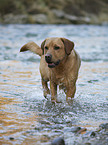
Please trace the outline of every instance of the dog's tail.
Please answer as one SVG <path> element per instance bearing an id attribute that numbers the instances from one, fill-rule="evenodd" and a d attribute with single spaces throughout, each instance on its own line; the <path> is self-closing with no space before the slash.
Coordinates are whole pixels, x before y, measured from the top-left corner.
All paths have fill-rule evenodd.
<path id="1" fill-rule="evenodd" d="M 34 42 L 28 42 L 28 43 L 21 47 L 20 52 L 28 51 L 28 50 L 40 56 L 42 56 L 42 49 Z"/>

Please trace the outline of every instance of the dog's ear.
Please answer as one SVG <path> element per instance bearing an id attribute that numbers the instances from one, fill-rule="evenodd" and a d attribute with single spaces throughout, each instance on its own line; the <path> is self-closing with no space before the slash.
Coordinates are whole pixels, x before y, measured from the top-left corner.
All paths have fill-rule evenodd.
<path id="1" fill-rule="evenodd" d="M 44 55 L 44 47 L 46 40 L 46 38 L 41 44 L 41 48 L 43 52 Z"/>
<path id="2" fill-rule="evenodd" d="M 70 55 L 71 52 L 74 47 L 74 42 L 71 41 L 65 38 L 61 38 L 61 39 L 64 44 L 65 50 L 67 55 Z"/>
<path id="3" fill-rule="evenodd" d="M 29 50 L 34 53 L 38 54 L 40 57 L 42 54 L 42 49 L 34 42 L 29 42 L 23 46 L 22 47 L 20 50 L 20 52 L 28 51 Z"/>

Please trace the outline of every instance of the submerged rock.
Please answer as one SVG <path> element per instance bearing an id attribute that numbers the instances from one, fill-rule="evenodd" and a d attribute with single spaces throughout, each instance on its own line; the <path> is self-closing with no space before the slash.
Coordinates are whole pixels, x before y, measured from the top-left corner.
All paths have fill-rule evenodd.
<path id="1" fill-rule="evenodd" d="M 14 140 L 14 137 L 11 137 L 8 139 L 13 140 Z"/>
<path id="2" fill-rule="evenodd" d="M 66 127 L 64 128 L 64 132 L 68 132 L 77 133 L 80 129 L 81 131 L 81 127 L 75 126 L 71 126 L 73 127 Z"/>
<path id="3" fill-rule="evenodd" d="M 56 138 L 52 141 L 51 145 L 65 145 L 65 141 L 64 140 L 62 137 L 58 137 Z"/>
<path id="4" fill-rule="evenodd" d="M 108 130 L 108 123 L 103 123 L 105 124 L 100 124 L 99 127 L 103 129 Z"/>
<path id="5" fill-rule="evenodd" d="M 87 137 L 95 137 L 96 136 L 96 132 L 94 131 L 88 131 L 82 136 Z"/>
<path id="6" fill-rule="evenodd" d="M 71 127 L 71 132 L 77 132 L 82 128 L 80 127 L 75 126 Z"/>
<path id="7" fill-rule="evenodd" d="M 80 134 L 84 133 L 88 130 L 86 128 L 82 128 L 76 133 Z"/>
<path id="8" fill-rule="evenodd" d="M 80 138 L 81 142 L 78 141 L 76 144 L 77 145 L 83 145 L 81 144 L 88 145 L 108 145 L 108 129 L 107 131 L 108 127 L 108 123 L 105 123 L 98 126 L 100 127 L 96 130 L 98 131 L 95 131 L 91 130 L 93 131 L 88 131 L 84 134 L 80 136 Z"/>

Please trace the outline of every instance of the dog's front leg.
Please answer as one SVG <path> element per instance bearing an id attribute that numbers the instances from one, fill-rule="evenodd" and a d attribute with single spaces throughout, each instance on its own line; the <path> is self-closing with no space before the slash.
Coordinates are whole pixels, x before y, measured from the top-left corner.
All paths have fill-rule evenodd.
<path id="1" fill-rule="evenodd" d="M 42 83 L 44 95 L 45 98 L 47 98 L 47 95 L 50 94 L 50 91 L 48 87 L 47 80 L 46 82 L 43 78 L 42 80 Z"/>
<path id="2" fill-rule="evenodd" d="M 51 102 L 53 103 L 57 102 L 57 85 L 52 81 L 50 81 L 50 85 L 51 95 Z"/>

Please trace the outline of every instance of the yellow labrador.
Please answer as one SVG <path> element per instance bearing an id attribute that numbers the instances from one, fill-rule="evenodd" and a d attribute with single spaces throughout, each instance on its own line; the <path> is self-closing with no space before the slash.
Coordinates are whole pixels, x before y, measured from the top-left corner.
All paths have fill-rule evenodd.
<path id="1" fill-rule="evenodd" d="M 80 67 L 81 61 L 81 60 L 78 54 L 74 49 L 74 44 L 73 42 L 69 40 L 64 38 L 52 37 L 53 38 L 48 38 L 43 41 L 40 48 L 36 43 L 32 42 L 30 42 L 24 45 L 20 50 L 20 52 L 26 51 L 29 50 L 41 56 L 40 67 L 40 71 L 42 80 L 42 84 L 43 88 L 44 96 L 47 97 L 47 95 L 51 93 L 51 101 L 54 102 L 58 102 L 57 99 L 57 85 L 59 85 L 59 88 L 63 88 L 66 95 L 66 100 L 68 100 L 68 98 L 73 98 L 76 90 L 76 81 L 78 77 L 78 72 Z M 50 90 L 49 90 L 47 82 L 50 81 Z"/>

